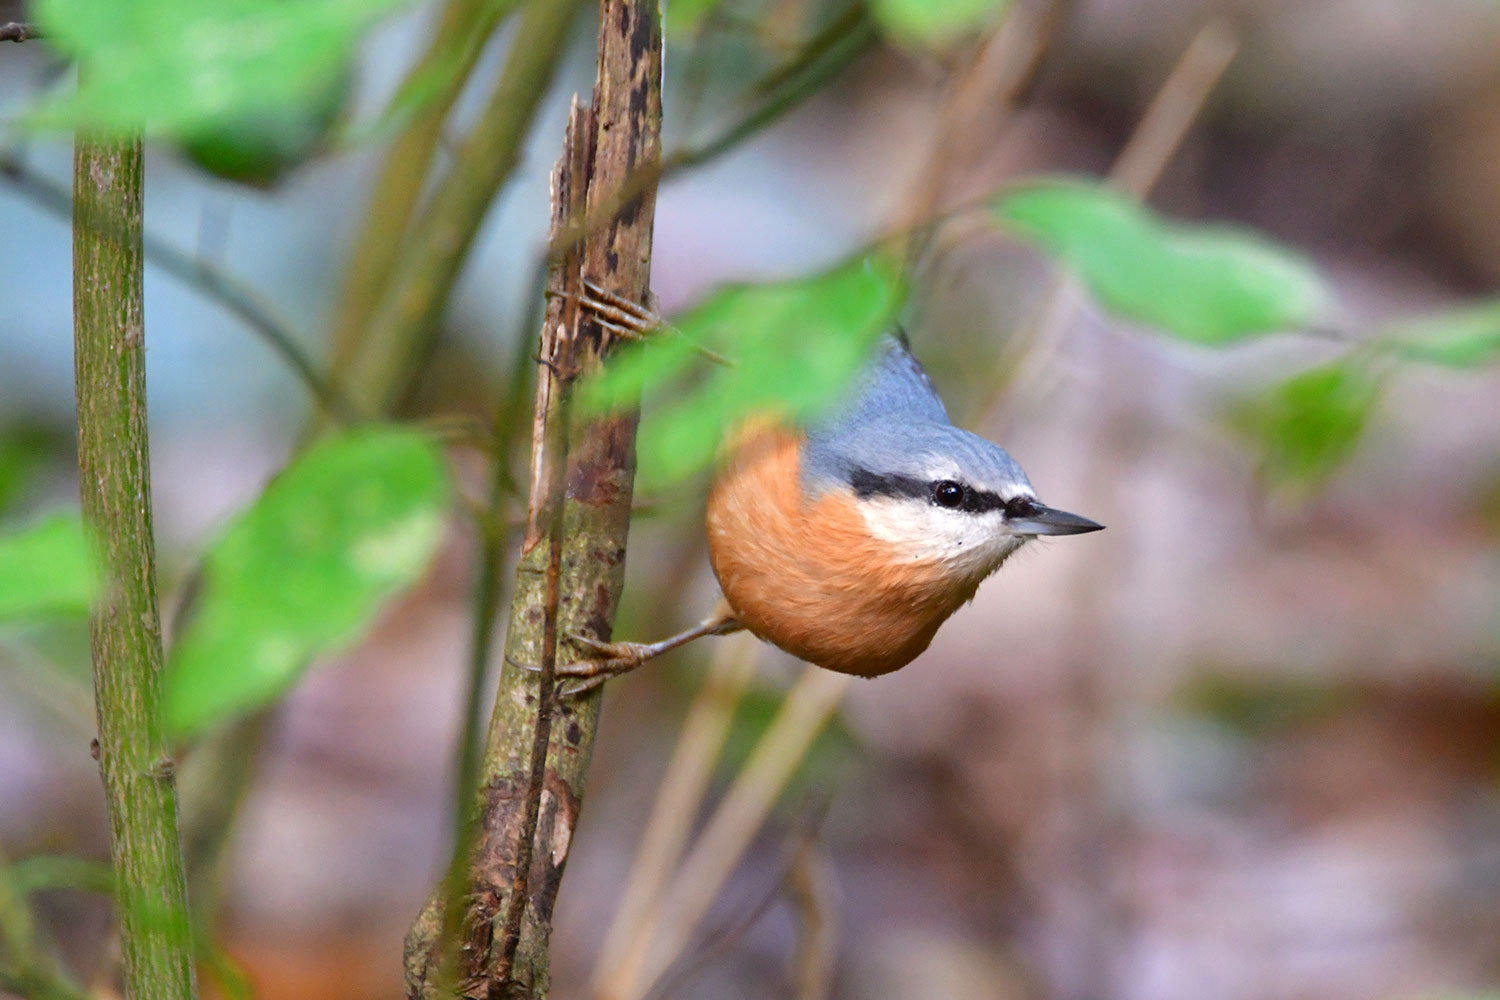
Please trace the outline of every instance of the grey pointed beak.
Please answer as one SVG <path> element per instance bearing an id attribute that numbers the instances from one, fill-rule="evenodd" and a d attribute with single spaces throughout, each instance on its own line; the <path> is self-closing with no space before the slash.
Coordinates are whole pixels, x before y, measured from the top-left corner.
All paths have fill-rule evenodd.
<path id="1" fill-rule="evenodd" d="M 1030 536 L 1079 534 L 1102 530 L 1105 526 L 1082 516 L 1033 503 L 1024 516 L 1007 518 L 1007 524 L 1013 533 Z"/>

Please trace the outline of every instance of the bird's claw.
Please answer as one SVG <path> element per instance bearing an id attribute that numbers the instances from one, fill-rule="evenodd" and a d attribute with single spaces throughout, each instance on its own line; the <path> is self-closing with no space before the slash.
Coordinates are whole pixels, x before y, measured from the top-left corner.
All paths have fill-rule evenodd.
<path id="1" fill-rule="evenodd" d="M 564 639 L 590 654 L 587 659 L 555 664 L 554 677 L 568 682 L 557 685 L 556 694 L 557 698 L 571 698 L 596 688 L 608 680 L 634 670 L 651 657 L 649 645 L 638 643 L 601 641 L 576 633 L 566 633 Z M 539 674 L 543 669 L 539 664 L 521 663 L 508 658 L 509 662 L 521 669 Z"/>

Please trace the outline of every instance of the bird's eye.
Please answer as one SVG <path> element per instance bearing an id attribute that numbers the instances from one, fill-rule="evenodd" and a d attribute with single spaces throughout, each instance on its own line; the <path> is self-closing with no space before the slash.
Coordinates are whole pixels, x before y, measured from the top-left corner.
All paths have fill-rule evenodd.
<path id="1" fill-rule="evenodd" d="M 946 480 L 935 483 L 932 488 L 932 496 L 933 502 L 940 506 L 948 508 L 956 508 L 961 506 L 964 502 L 966 495 L 965 487 L 961 484 L 953 481 Z"/>

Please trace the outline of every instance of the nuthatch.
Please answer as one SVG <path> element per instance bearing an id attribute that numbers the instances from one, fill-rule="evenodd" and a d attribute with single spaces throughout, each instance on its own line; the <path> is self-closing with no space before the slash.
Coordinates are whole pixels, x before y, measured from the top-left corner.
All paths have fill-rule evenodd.
<path id="1" fill-rule="evenodd" d="M 973 597 L 979 585 L 1025 542 L 1037 536 L 1091 533 L 1103 525 L 1041 504 L 1021 467 L 1004 449 L 953 424 L 931 381 L 902 340 L 886 336 L 846 400 L 823 419 L 804 429 L 772 425 L 743 436 L 713 484 L 707 508 L 708 552 L 728 607 L 690 631 L 655 644 L 581 642 L 603 660 L 559 668 L 567 676 L 599 677 L 617 674 L 696 637 L 745 629 L 801 659 L 835 671 L 872 677 L 904 667 L 926 649 L 942 622 Z"/>

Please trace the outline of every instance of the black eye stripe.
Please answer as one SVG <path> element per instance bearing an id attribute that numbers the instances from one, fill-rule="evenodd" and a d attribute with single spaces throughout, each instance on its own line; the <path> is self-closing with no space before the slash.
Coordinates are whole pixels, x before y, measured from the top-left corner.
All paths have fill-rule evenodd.
<path id="1" fill-rule="evenodd" d="M 895 474 L 882 474 L 858 468 L 851 471 L 849 478 L 850 484 L 859 499 L 868 499 L 876 496 L 899 497 L 923 500 L 950 509 L 977 514 L 1004 509 L 1008 516 L 1015 516 L 998 494 L 963 485 L 963 498 L 957 505 L 939 504 L 934 493 L 936 487 L 949 481 L 930 482 L 923 479 Z M 1021 501 L 1031 502 L 1029 498 L 1017 497 L 1011 501 L 1012 506 Z"/>

